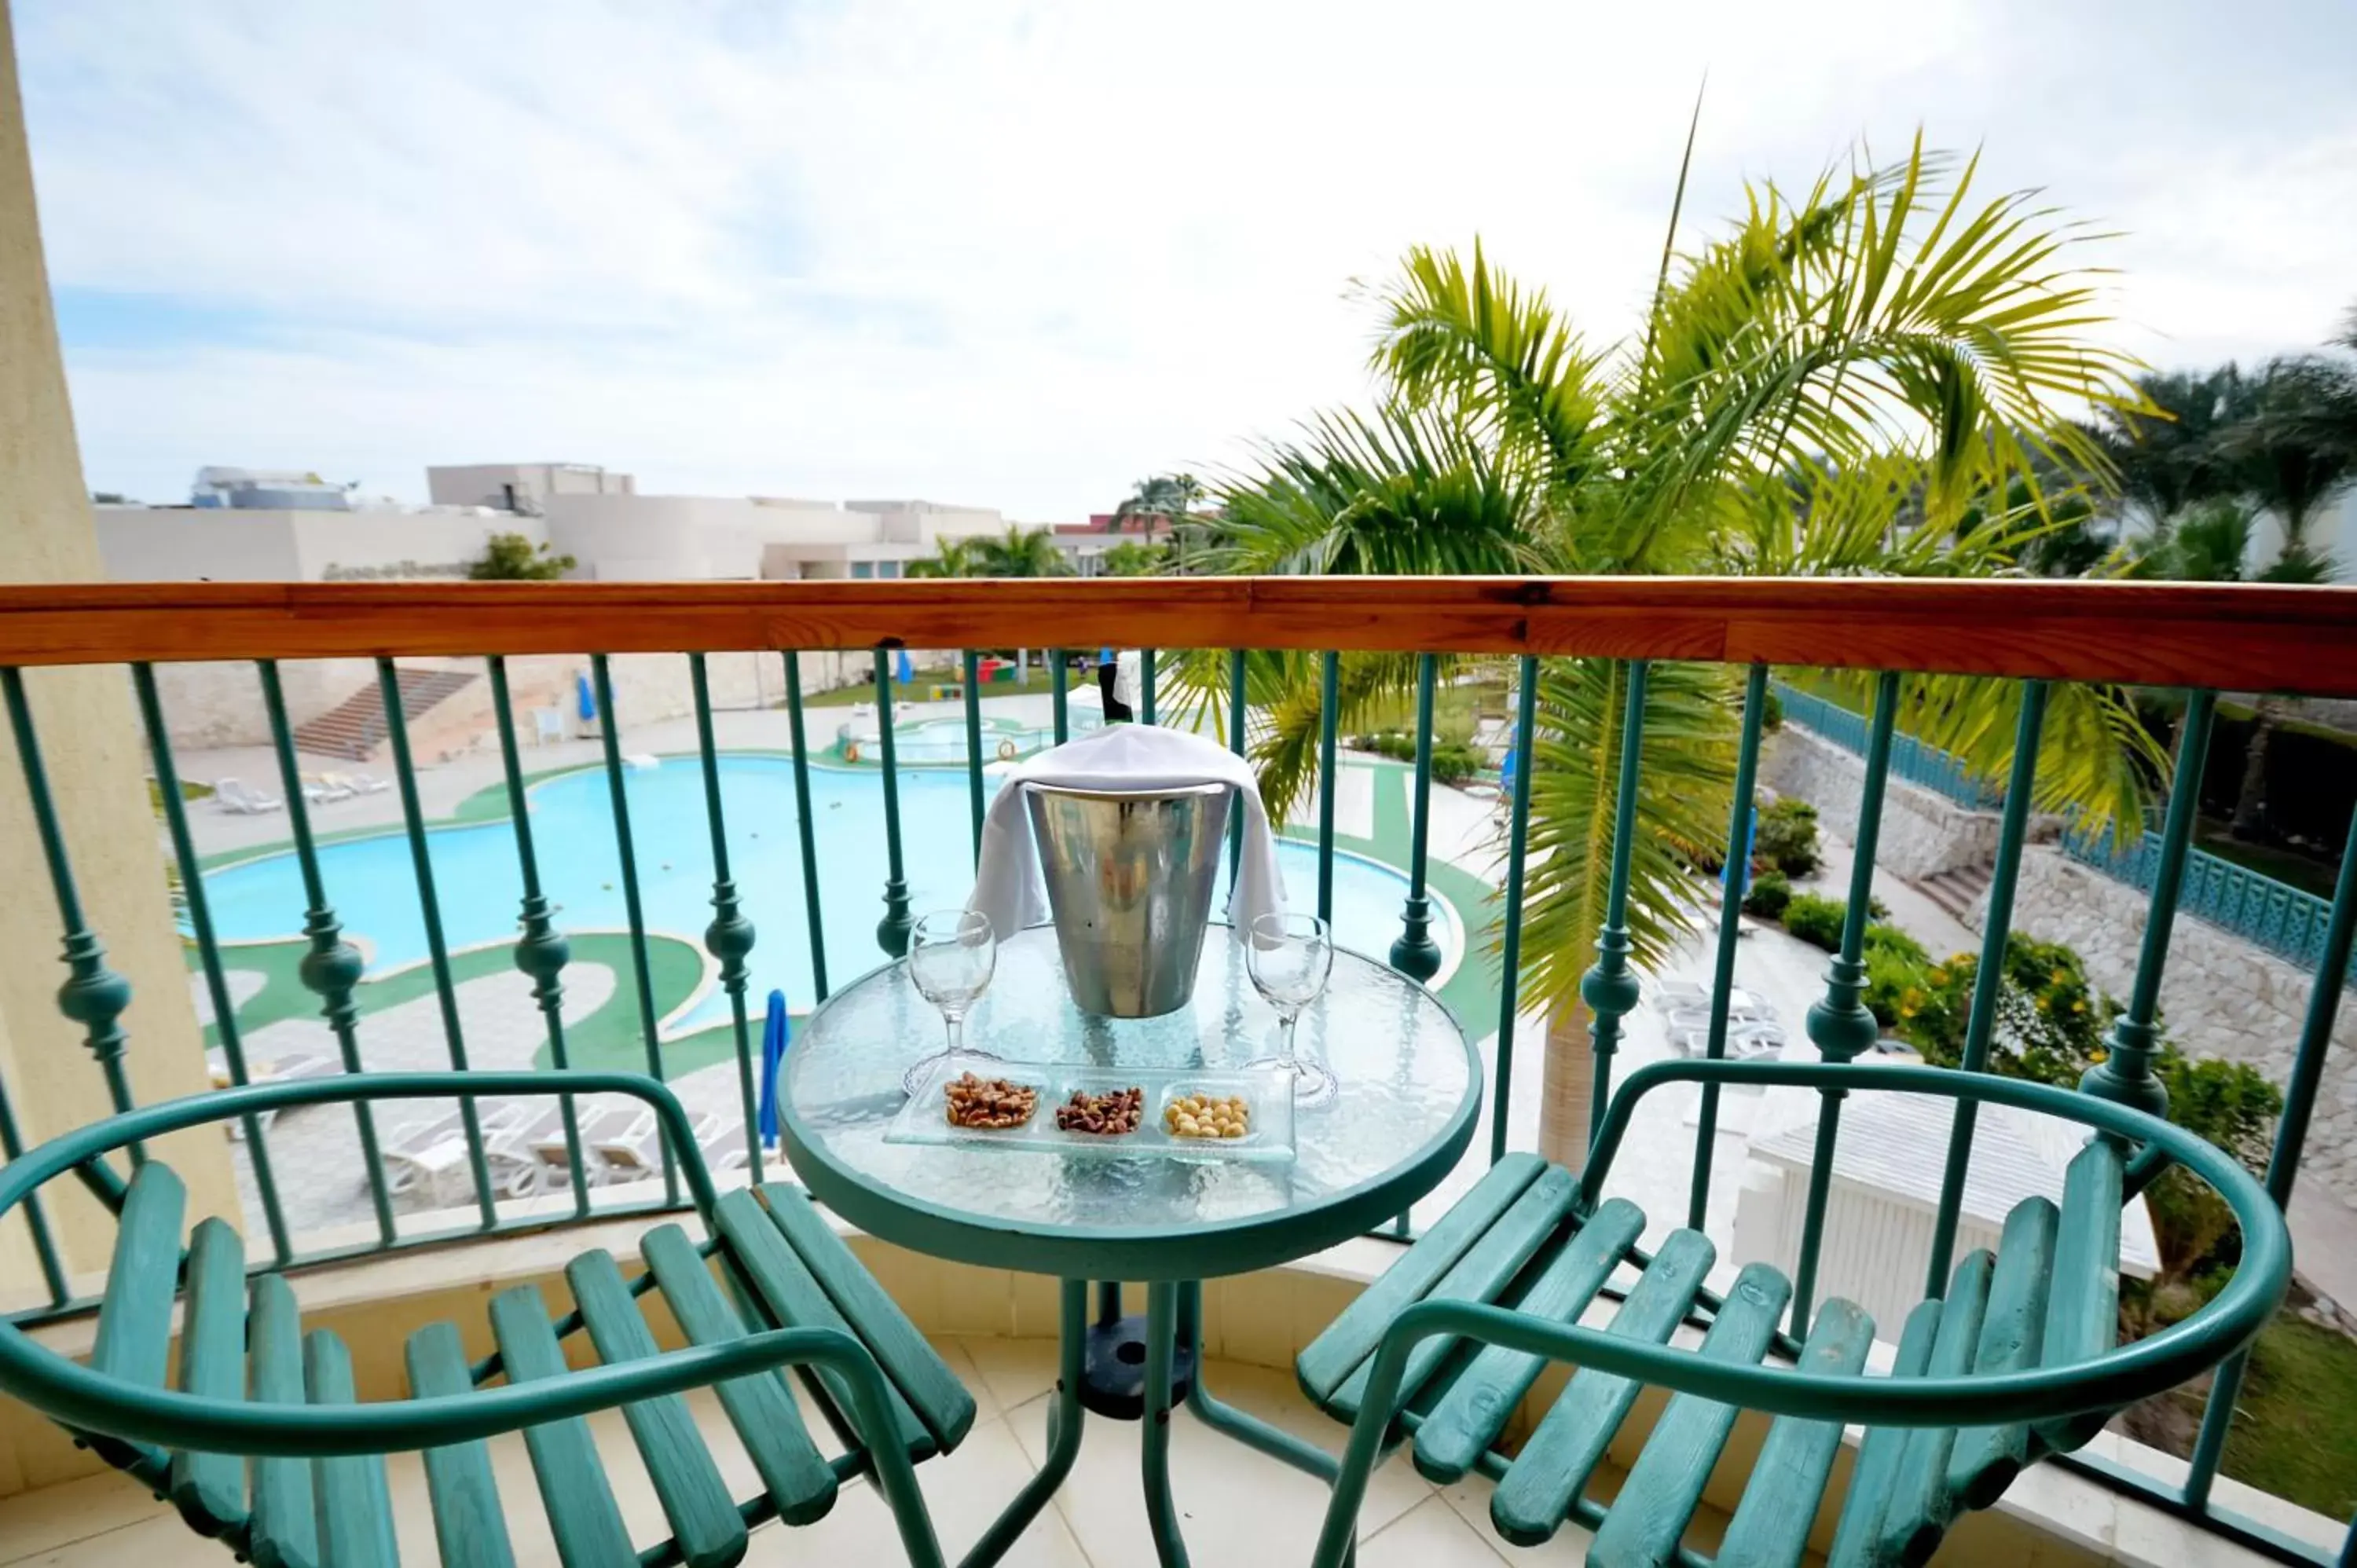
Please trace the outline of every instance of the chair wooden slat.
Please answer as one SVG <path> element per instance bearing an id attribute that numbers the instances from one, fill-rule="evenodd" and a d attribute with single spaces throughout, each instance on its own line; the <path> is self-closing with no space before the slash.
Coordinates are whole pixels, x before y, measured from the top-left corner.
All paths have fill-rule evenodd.
<path id="1" fill-rule="evenodd" d="M 242 1240 L 233 1228 L 218 1217 L 201 1220 L 191 1235 L 188 1263 L 188 1287 L 178 1383 L 181 1391 L 206 1399 L 242 1401 L 246 1386 L 246 1290 Z M 246 1522 L 246 1463 L 240 1455 L 178 1451 L 171 1460 L 169 1490 L 176 1507 L 191 1528 L 209 1536 L 219 1536 Z"/>
<path id="2" fill-rule="evenodd" d="M 837 1477 L 811 1440 L 799 1406 L 780 1373 L 770 1372 L 724 1381 L 715 1391 L 782 1518 L 789 1524 L 809 1523 L 829 1512 L 838 1491 Z M 705 1262 L 679 1225 L 665 1225 L 646 1235 L 641 1252 L 683 1333 L 694 1344 L 706 1347 L 745 1336 L 745 1323 L 713 1278 Z"/>
<path id="3" fill-rule="evenodd" d="M 574 1417 L 525 1428 L 526 1446 L 559 1555 L 566 1568 L 604 1568 L 634 1563 L 637 1555 L 586 1420 Z M 490 1303 L 491 1324 L 509 1380 L 521 1382 L 563 1375 L 566 1365 L 538 1287 L 525 1283 L 500 1293 Z"/>
<path id="4" fill-rule="evenodd" d="M 1683 1392 L 1671 1397 L 1588 1549 L 1587 1561 L 1597 1568 L 1660 1568 L 1674 1562 L 1677 1545 L 1734 1426 L 1737 1407 Z M 1793 1293 L 1791 1283 L 1770 1265 L 1755 1262 L 1742 1268 L 1705 1336 L 1699 1353 L 1704 1359 L 1755 1367 L 1774 1339 L 1779 1321 Z"/>
<path id="5" fill-rule="evenodd" d="M 1420 1473 L 1438 1484 L 1454 1484 L 1469 1472 L 1494 1440 L 1545 1366 L 1544 1358 L 1497 1346 L 1486 1346 L 1426 1415 L 1415 1435 L 1414 1463 Z M 1517 1309 L 1556 1321 L 1576 1323 L 1642 1231 L 1644 1214 L 1626 1199 L 1614 1198 L 1602 1205 L 1513 1304 Z"/>
<path id="6" fill-rule="evenodd" d="M 683 1395 L 672 1394 L 623 1406 L 623 1414 L 688 1568 L 727 1568 L 744 1556 L 748 1533 Z M 565 1274 L 597 1355 L 608 1365 L 655 1357 L 660 1349 L 611 1254 L 600 1248 L 576 1257 L 567 1264 Z"/>
<path id="7" fill-rule="evenodd" d="M 1585 1368 L 1577 1371 L 1517 1456 L 1491 1497 L 1491 1520 L 1501 1535 L 1518 1545 L 1537 1545 L 1555 1535 L 1634 1402 L 1641 1385 L 1630 1379 Z M 1608 1332 L 1652 1343 L 1665 1343 L 1691 1308 L 1717 1254 L 1714 1245 L 1700 1232 L 1681 1229 L 1670 1234 L 1610 1323 Z"/>

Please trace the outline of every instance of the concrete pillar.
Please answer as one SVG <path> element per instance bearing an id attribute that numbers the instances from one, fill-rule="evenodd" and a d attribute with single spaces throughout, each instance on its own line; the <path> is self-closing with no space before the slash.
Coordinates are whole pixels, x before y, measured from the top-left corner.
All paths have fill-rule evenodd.
<path id="1" fill-rule="evenodd" d="M 26 680 L 87 917 L 107 947 L 110 965 L 131 982 L 135 1000 L 121 1020 L 131 1036 L 125 1060 L 135 1098 L 144 1104 L 202 1090 L 210 1082 L 181 947 L 169 907 L 161 830 L 148 801 L 144 746 L 126 672 L 118 666 L 27 671 Z M 0 0 L 0 581 L 53 583 L 101 580 L 103 572 L 79 456 L 43 260 L 6 0 Z M 28 1144 L 110 1114 L 102 1072 L 55 1002 L 67 971 L 58 960 L 62 932 L 12 741 L 0 735 L 0 1066 Z M 239 1206 L 225 1133 L 206 1127 L 153 1145 L 188 1181 L 192 1213 L 238 1218 Z M 113 1247 L 113 1219 L 70 1179 L 45 1189 L 69 1272 L 102 1270 Z M 39 1282 L 21 1222 L 0 1226 L 0 1307 L 18 1306 Z"/>

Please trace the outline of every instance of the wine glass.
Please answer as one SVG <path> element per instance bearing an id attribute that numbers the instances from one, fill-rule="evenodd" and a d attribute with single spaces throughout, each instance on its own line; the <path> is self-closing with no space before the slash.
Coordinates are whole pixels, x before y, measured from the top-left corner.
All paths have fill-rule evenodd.
<path id="1" fill-rule="evenodd" d="M 945 1048 L 917 1060 L 903 1077 L 903 1091 L 913 1096 L 934 1066 L 955 1052 L 997 1059 L 996 1053 L 966 1049 L 963 1040 L 963 1018 L 988 986 L 994 975 L 996 942 L 991 921 L 977 910 L 957 909 L 931 912 L 918 919 L 911 930 L 908 959 L 909 974 L 917 990 L 941 1011 L 946 1026 Z"/>
<path id="2" fill-rule="evenodd" d="M 1315 1104 L 1332 1097 L 1339 1086 L 1334 1075 L 1323 1064 L 1304 1059 L 1297 1053 L 1295 1038 L 1297 1017 L 1325 989 L 1332 965 L 1332 949 L 1327 922 L 1307 914 L 1266 913 L 1254 918 L 1245 937 L 1247 969 L 1254 985 L 1276 1011 L 1280 1020 L 1280 1054 L 1254 1060 L 1248 1067 L 1283 1066 L 1294 1072 L 1296 1103 Z"/>

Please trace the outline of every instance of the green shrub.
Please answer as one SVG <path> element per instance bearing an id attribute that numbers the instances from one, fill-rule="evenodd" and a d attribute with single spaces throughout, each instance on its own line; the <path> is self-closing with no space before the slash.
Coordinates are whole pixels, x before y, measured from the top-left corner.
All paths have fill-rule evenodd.
<path id="1" fill-rule="evenodd" d="M 1792 897 L 1782 916 L 1785 928 L 1792 935 L 1828 951 L 1838 951 L 1846 917 L 1846 907 L 1841 900 L 1813 894 L 1799 894 Z"/>
<path id="2" fill-rule="evenodd" d="M 1764 693 L 1765 701 L 1762 711 L 1762 727 L 1765 732 L 1772 734 L 1781 729 L 1784 722 L 1783 705 L 1778 693 L 1771 689 Z"/>
<path id="3" fill-rule="evenodd" d="M 1452 740 L 1436 742 L 1431 752 L 1432 778 L 1444 784 L 1458 785 L 1471 780 L 1486 767 L 1486 757 L 1469 744 Z"/>
<path id="4" fill-rule="evenodd" d="M 1816 808 L 1806 800 L 1791 796 L 1781 798 L 1759 811 L 1752 847 L 1754 860 L 1784 873 L 1789 877 L 1803 877 L 1814 872 L 1821 863 Z"/>
<path id="5" fill-rule="evenodd" d="M 2081 957 L 2066 944 L 2037 940 L 2017 930 L 2009 935 L 1990 1031 L 1988 1067 L 2000 1074 L 2071 1089 L 2109 1055 L 2107 1026 L 2122 1007 L 2088 981 Z M 2154 1071 L 2168 1094 L 2167 1118 L 2224 1150 L 2255 1173 L 2264 1171 L 2282 1101 L 2279 1090 L 2248 1063 L 2190 1058 L 2164 1039 L 2155 1054 Z M 2232 1262 L 2239 1242 L 2229 1210 L 2206 1184 L 2179 1169 L 2170 1169 L 2146 1189 L 2162 1267 L 2151 1291 L 2140 1292 L 2128 1316 L 2141 1332 L 2181 1305 L 2185 1293 L 2166 1289 Z M 1932 1064 L 1956 1068 L 1962 1060 L 1979 961 L 1972 954 L 1957 954 L 1922 972 L 1922 1002 L 1910 1012 L 1901 1003 L 1898 1029 Z"/>
<path id="6" fill-rule="evenodd" d="M 1770 871 L 1761 874 L 1753 880 L 1742 901 L 1741 907 L 1744 912 L 1764 920 L 1775 921 L 1782 918 L 1792 896 L 1789 880 L 1781 872 Z"/>
<path id="7" fill-rule="evenodd" d="M 1877 922 L 1868 926 L 1863 937 L 1862 958 L 1867 973 L 1867 986 L 1861 1000 L 1884 1028 L 1893 1028 L 1912 1018 L 1926 999 L 1925 983 L 1930 957 L 1922 945 L 1893 925 Z"/>

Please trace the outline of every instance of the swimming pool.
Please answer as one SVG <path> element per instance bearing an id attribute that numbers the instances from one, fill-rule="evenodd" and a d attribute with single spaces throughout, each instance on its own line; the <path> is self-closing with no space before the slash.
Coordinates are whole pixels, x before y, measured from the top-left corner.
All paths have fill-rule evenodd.
<path id="1" fill-rule="evenodd" d="M 758 931 L 749 983 L 755 1006 L 770 987 L 782 988 L 798 1012 L 813 1000 L 791 764 L 786 757 L 738 754 L 720 759 L 721 792 L 740 906 Z M 874 771 L 813 768 L 810 778 L 829 979 L 837 984 L 883 961 L 875 939 L 887 869 L 881 779 Z M 701 945 L 711 911 L 712 867 L 700 766 L 693 757 L 624 774 L 646 928 Z M 605 775 L 595 768 L 562 775 L 534 786 L 529 797 L 542 879 L 562 931 L 624 930 L 628 924 Z M 322 845 L 318 854 L 328 897 L 349 935 L 367 940 L 372 976 L 407 967 L 427 957 L 423 918 L 405 837 L 397 832 Z M 511 826 L 501 821 L 436 829 L 427 834 L 445 937 L 453 950 L 514 938 L 522 893 Z M 962 904 L 972 884 L 971 811 L 963 771 L 902 771 L 899 779 L 905 865 L 913 913 Z M 296 859 L 283 852 L 213 870 L 204 878 L 218 938 L 226 942 L 299 937 L 306 904 Z M 1397 935 L 1407 880 L 1388 866 L 1338 854 L 1333 902 L 1338 943 L 1379 957 Z M 1313 905 L 1318 876 L 1314 849 L 1287 842 L 1279 851 L 1288 893 L 1297 908 Z M 666 1026 L 666 1035 L 691 1031 L 726 1020 L 726 998 L 715 987 Z M 1434 937 L 1452 963 L 1462 943 L 1454 910 L 1436 897 Z"/>

